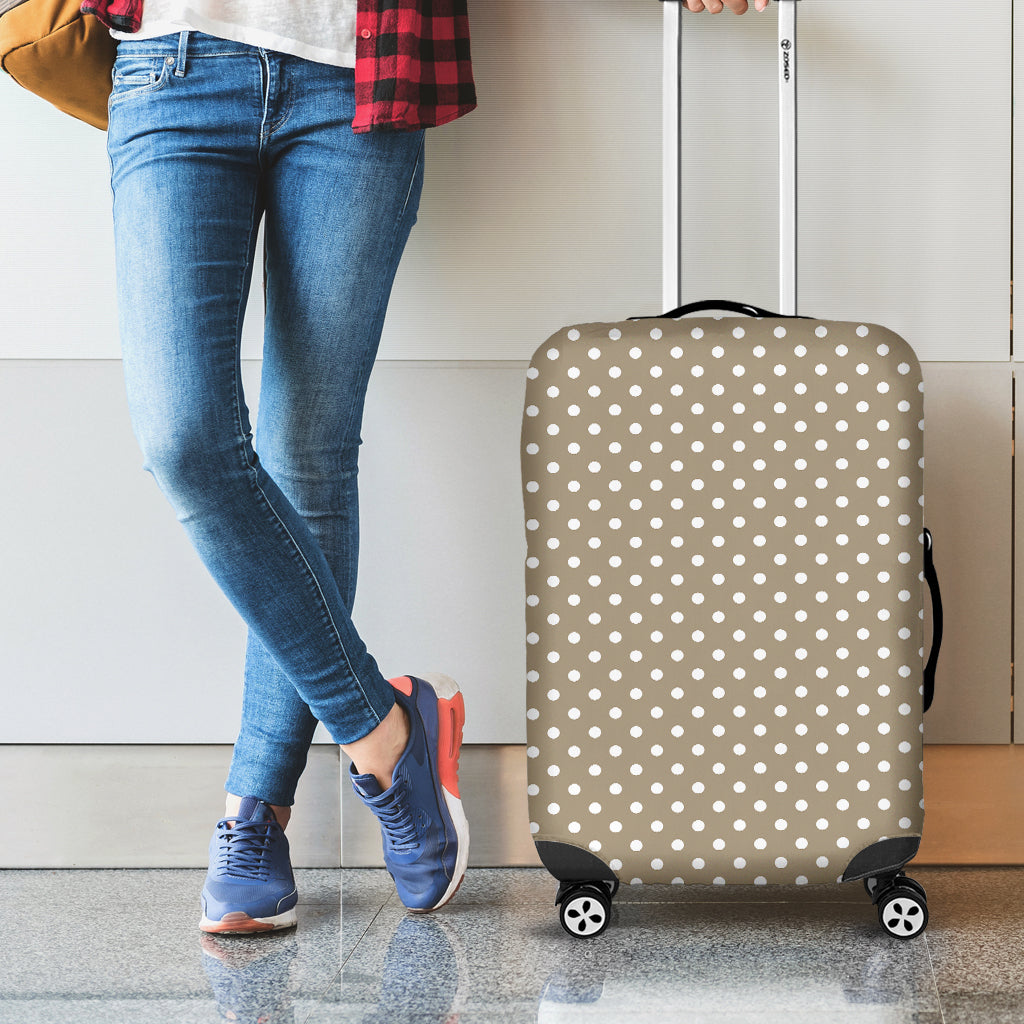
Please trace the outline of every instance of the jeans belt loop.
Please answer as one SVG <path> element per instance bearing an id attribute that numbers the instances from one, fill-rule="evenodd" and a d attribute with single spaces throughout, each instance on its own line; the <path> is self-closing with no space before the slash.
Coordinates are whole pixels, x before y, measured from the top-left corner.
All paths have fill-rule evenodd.
<path id="1" fill-rule="evenodd" d="M 185 68 L 187 45 L 189 34 L 189 30 L 184 30 L 180 32 L 179 41 L 179 45 L 177 62 L 174 73 L 178 77 L 185 77 Z"/>

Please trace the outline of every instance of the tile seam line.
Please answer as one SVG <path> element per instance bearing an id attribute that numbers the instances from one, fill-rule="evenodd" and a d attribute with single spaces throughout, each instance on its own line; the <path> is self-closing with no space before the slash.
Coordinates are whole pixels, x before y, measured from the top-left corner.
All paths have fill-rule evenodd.
<path id="1" fill-rule="evenodd" d="M 387 904 L 386 899 L 379 907 L 354 944 L 348 955 L 344 958 L 339 967 L 314 1000 L 308 1015 L 299 1024 L 309 1024 L 323 1004 L 325 996 L 334 985 L 341 983 L 344 969 L 354 953 Z M 339 902 L 340 915 L 339 926 L 339 931 L 342 932 L 344 921 L 344 910 L 342 902 L 344 891 L 344 885 L 342 880 L 341 898 Z"/>
<path id="2" fill-rule="evenodd" d="M 928 958 L 929 968 L 936 997 L 941 1024 L 946 1024 L 946 1020 L 942 1001 L 942 997 L 938 987 L 930 945 L 929 937 L 926 932 L 923 937 Z"/>
<path id="3" fill-rule="evenodd" d="M 345 967 L 361 943 L 382 913 L 384 909 L 388 906 L 389 900 L 385 899 L 381 904 L 356 941 L 353 945 L 350 953 L 346 956 L 339 969 L 337 977 L 339 981 Z"/>

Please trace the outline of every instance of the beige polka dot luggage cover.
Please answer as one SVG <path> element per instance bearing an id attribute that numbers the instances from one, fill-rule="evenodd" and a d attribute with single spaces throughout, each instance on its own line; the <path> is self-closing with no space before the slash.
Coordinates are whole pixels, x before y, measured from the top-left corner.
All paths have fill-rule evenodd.
<path id="1" fill-rule="evenodd" d="M 921 366 L 907 342 L 878 324 L 775 317 L 704 316 L 576 325 L 559 331 L 537 350 L 529 366 L 521 451 L 526 527 L 528 777 L 531 830 L 544 863 L 561 880 L 591 877 L 643 883 L 823 883 L 896 871 L 916 854 L 922 828 L 923 497 Z"/>

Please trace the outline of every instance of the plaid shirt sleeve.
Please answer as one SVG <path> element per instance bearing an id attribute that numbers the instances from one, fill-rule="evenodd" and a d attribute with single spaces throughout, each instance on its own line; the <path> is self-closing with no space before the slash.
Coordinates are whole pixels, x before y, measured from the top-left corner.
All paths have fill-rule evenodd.
<path id="1" fill-rule="evenodd" d="M 445 124 L 471 111 L 477 105 L 470 55 L 469 25 L 466 0 L 357 0 L 355 94 L 357 107 L 351 130 L 357 133 L 373 131 L 410 131 Z"/>
<path id="2" fill-rule="evenodd" d="M 85 0 L 80 7 L 82 14 L 94 14 L 104 26 L 120 31 L 131 32 L 139 31 L 141 23 L 143 0 Z"/>
<path id="3" fill-rule="evenodd" d="M 354 133 L 377 131 L 410 131 L 445 124 L 473 110 L 477 104 L 471 63 L 467 0 L 358 0 L 356 31 L 356 61 L 355 74 L 356 110 L 352 125 Z M 141 23 L 143 0 L 83 0 L 80 11 L 95 15 L 105 26 L 128 32 L 138 32 Z"/>

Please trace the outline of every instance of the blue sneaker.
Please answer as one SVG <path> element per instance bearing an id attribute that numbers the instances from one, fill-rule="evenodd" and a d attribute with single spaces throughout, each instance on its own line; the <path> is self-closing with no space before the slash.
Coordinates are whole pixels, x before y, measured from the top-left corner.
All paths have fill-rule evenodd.
<path id="1" fill-rule="evenodd" d="M 210 843 L 210 864 L 202 894 L 203 916 L 200 923 L 201 931 L 213 933 L 249 933 L 290 927 L 296 924 L 297 893 L 289 857 L 289 844 L 269 805 L 256 797 L 244 797 L 236 819 L 220 819 Z"/>
<path id="2" fill-rule="evenodd" d="M 349 769 L 354 791 L 378 818 L 382 830 L 384 859 L 404 906 L 416 912 L 428 912 L 448 903 L 462 882 L 468 861 L 469 831 L 458 790 L 458 761 L 465 715 L 462 695 L 454 681 L 440 674 L 420 678 L 409 676 L 391 680 L 397 701 L 408 714 L 411 728 L 410 739 L 395 768 L 392 786 L 384 792 L 373 775 L 358 775 L 353 764 Z"/>

